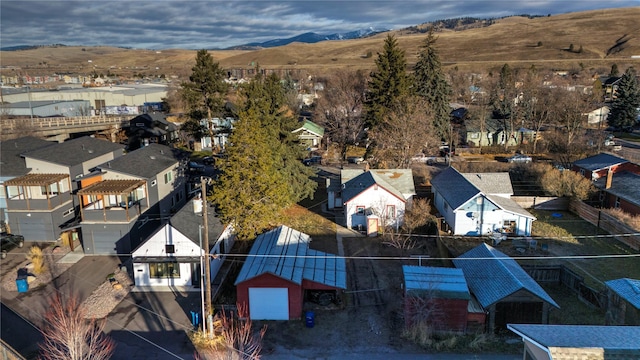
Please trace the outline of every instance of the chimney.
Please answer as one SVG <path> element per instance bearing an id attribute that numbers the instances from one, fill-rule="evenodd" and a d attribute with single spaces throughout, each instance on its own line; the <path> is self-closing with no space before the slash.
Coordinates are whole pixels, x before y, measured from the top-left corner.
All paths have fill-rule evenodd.
<path id="1" fill-rule="evenodd" d="M 613 174 L 613 172 L 611 168 L 609 168 L 607 174 L 606 180 L 605 189 L 610 189 L 612 184 Z"/>
<path id="2" fill-rule="evenodd" d="M 368 172 L 370 170 L 369 163 L 367 162 L 365 162 L 365 172 Z"/>

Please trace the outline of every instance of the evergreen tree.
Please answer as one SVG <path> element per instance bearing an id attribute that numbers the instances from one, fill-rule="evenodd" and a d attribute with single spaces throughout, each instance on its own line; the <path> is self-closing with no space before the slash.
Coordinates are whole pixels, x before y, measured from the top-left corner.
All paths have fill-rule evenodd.
<path id="1" fill-rule="evenodd" d="M 375 128 L 383 119 L 386 113 L 394 106 L 396 101 L 409 93 L 410 84 L 410 80 L 406 72 L 406 62 L 404 50 L 401 50 L 395 37 L 389 34 L 384 42 L 383 52 L 378 53 L 378 57 L 375 62 L 377 67 L 376 71 L 371 73 L 371 78 L 368 84 L 365 118 L 365 125 L 371 129 Z"/>
<path id="2" fill-rule="evenodd" d="M 186 104 L 187 110 L 191 125 L 188 127 L 194 130 L 193 136 L 199 138 L 203 132 L 207 133 L 213 137 L 213 129 L 209 127 L 204 131 L 194 131 L 200 126 L 199 124 L 202 119 L 210 119 L 214 116 L 221 116 L 224 109 L 224 99 L 229 88 L 228 84 L 224 82 L 225 72 L 206 50 L 198 50 L 196 57 L 196 63 L 192 68 L 192 73 L 189 78 L 189 82 L 185 82 L 181 84 L 182 91 L 181 94 Z"/>
<path id="3" fill-rule="evenodd" d="M 433 28 L 431 28 L 419 54 L 418 60 L 414 68 L 414 75 L 415 93 L 426 100 L 432 110 L 435 128 L 438 134 L 441 138 L 445 138 L 448 130 L 450 118 L 450 112 L 449 99 L 452 93 L 450 85 L 447 83 L 438 54 L 434 46 L 437 39 L 433 34 Z"/>
<path id="4" fill-rule="evenodd" d="M 611 104 L 611 109 L 608 118 L 608 124 L 613 127 L 623 128 L 632 126 L 636 124 L 638 115 L 638 110 L 640 107 L 640 86 L 637 79 L 635 69 L 630 66 L 625 72 L 620 80 L 616 93 L 616 97 Z"/>
<path id="5" fill-rule="evenodd" d="M 276 75 L 265 78 L 259 74 L 252 82 L 241 88 L 240 93 L 245 99 L 227 149 L 228 156 L 221 166 L 222 174 L 213 190 L 212 201 L 218 204 L 222 219 L 233 224 L 240 239 L 249 239 L 271 226 L 277 225 L 282 210 L 296 202 L 313 194 L 316 184 L 310 177 L 314 175 L 313 170 L 302 164 L 302 148 L 297 139 L 291 132 L 295 126 L 295 120 L 282 105 L 285 100 L 285 90 Z"/>
<path id="6" fill-rule="evenodd" d="M 618 77 L 619 75 L 619 70 L 617 64 L 613 63 L 611 67 L 609 76 L 612 77 Z"/>

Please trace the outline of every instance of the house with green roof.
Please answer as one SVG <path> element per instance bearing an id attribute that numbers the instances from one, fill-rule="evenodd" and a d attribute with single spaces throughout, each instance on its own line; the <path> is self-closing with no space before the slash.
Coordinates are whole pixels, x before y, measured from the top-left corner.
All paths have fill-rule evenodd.
<path id="1" fill-rule="evenodd" d="M 311 121 L 304 119 L 306 120 L 301 121 L 299 127 L 291 132 L 297 135 L 305 148 L 311 151 L 321 148 L 322 143 L 322 139 L 324 135 L 324 128 L 316 124 Z"/>

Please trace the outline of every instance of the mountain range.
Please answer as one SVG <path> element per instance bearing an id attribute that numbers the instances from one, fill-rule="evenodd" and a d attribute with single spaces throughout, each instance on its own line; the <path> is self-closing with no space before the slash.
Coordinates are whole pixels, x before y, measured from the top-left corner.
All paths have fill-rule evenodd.
<path id="1" fill-rule="evenodd" d="M 307 43 L 315 43 L 330 40 L 343 40 L 356 39 L 368 37 L 389 30 L 377 30 L 372 27 L 371 28 L 343 33 L 336 33 L 325 35 L 313 32 L 309 32 L 294 36 L 289 38 L 268 40 L 264 42 L 255 42 L 227 48 L 224 50 L 256 50 L 262 48 L 268 48 L 286 45 L 294 42 Z"/>

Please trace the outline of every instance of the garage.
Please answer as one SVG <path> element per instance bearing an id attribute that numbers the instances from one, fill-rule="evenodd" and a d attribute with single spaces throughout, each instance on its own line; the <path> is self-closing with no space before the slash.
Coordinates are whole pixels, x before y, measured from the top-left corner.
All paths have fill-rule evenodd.
<path id="1" fill-rule="evenodd" d="M 300 319 L 302 316 L 305 291 L 312 290 L 334 292 L 346 289 L 346 264 L 344 258 L 339 258 L 334 255 L 308 248 L 311 239 L 308 235 L 283 225 L 262 234 L 257 237 L 239 273 L 235 283 L 238 304 L 249 310 L 249 318 L 253 320 L 287 320 Z"/>
<path id="2" fill-rule="evenodd" d="M 253 320 L 289 320 L 289 313 L 288 288 L 249 288 L 249 304 L 250 318 Z"/>
<path id="3" fill-rule="evenodd" d="M 14 232 L 24 236 L 25 240 L 30 241 L 54 241 L 56 240 L 52 235 L 48 233 L 48 229 L 50 229 L 50 222 L 47 224 L 46 219 L 42 219 L 20 218 L 18 224 L 18 229 L 12 229 Z"/>
<path id="4" fill-rule="evenodd" d="M 97 254 L 105 254 L 114 255 L 118 253 L 116 246 L 116 243 L 120 240 L 121 236 L 120 231 L 97 231 L 92 231 L 93 244 L 94 248 L 92 252 L 89 248 L 84 250 L 88 253 Z"/>

